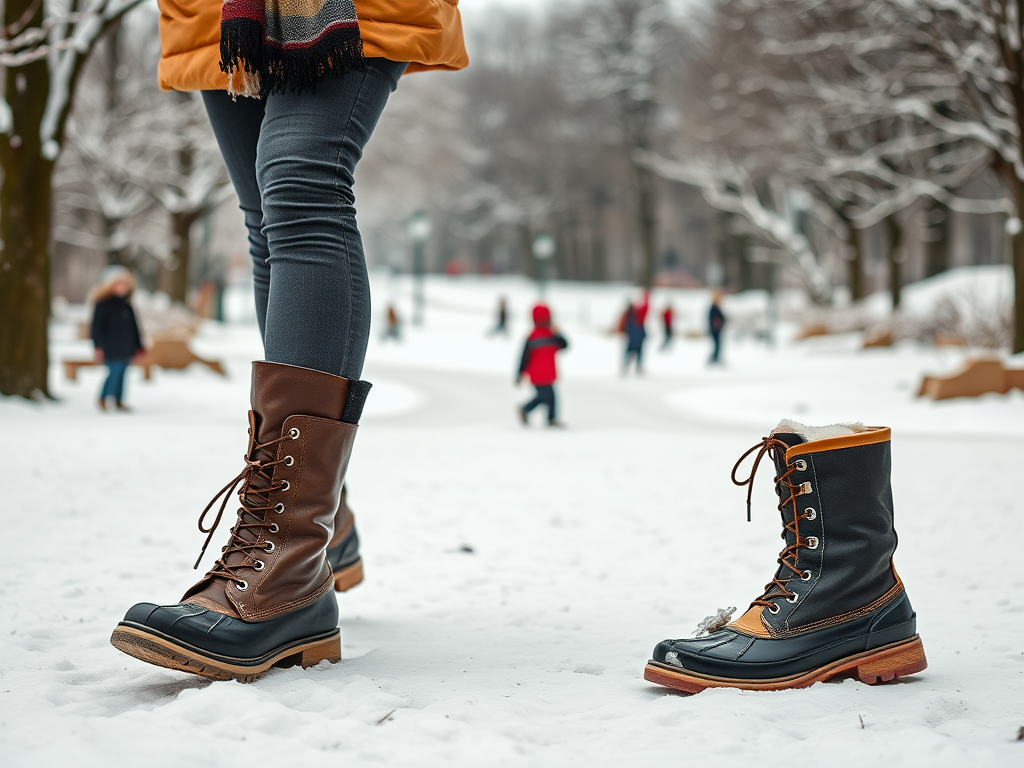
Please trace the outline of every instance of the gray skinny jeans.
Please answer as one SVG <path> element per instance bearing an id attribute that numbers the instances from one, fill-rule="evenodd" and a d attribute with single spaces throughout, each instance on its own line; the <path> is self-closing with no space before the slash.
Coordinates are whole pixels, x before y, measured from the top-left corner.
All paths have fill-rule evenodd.
<path id="1" fill-rule="evenodd" d="M 356 222 L 352 175 L 387 100 L 407 65 L 377 58 L 367 60 L 366 72 L 354 72 L 318 83 L 315 93 L 276 94 L 262 100 L 242 98 L 235 101 L 224 91 L 203 91 L 203 101 L 244 215 L 253 265 L 257 315 L 267 360 L 310 368 L 352 379 L 360 379 L 370 328 L 370 293 L 361 237 Z"/>

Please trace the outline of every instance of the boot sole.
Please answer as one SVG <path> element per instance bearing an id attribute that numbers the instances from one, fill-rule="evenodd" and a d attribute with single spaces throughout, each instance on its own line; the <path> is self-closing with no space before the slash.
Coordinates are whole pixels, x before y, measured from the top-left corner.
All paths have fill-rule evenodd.
<path id="1" fill-rule="evenodd" d="M 335 584 L 334 588 L 336 592 L 345 592 L 360 584 L 364 578 L 363 566 L 361 559 L 351 565 L 334 572 L 334 580 Z"/>
<path id="2" fill-rule="evenodd" d="M 848 657 L 808 672 L 786 677 L 770 679 L 733 679 L 705 675 L 681 669 L 652 660 L 648 662 L 644 675 L 645 680 L 676 690 L 696 694 L 711 687 L 727 687 L 748 690 L 781 690 L 803 688 L 853 671 L 862 683 L 871 684 L 886 682 L 923 671 L 928 666 L 920 636 L 916 635 L 912 638 Z"/>
<path id="3" fill-rule="evenodd" d="M 298 665 L 304 668 L 313 666 L 324 660 L 334 663 L 341 660 L 340 630 L 316 637 L 297 641 L 278 648 L 261 657 L 250 659 L 220 656 L 207 653 L 195 647 L 179 643 L 163 634 L 120 623 L 111 636 L 111 644 L 122 652 L 148 663 L 219 680 L 237 680 L 241 682 L 253 682 L 275 666 L 286 667 Z"/>

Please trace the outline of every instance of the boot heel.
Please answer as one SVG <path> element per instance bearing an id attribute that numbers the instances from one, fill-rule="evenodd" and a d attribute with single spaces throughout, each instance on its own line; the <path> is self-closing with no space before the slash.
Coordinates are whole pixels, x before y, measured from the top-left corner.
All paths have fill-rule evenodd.
<path id="1" fill-rule="evenodd" d="M 364 578 L 363 567 L 361 559 L 352 565 L 338 571 L 334 573 L 335 587 L 335 591 L 340 592 L 345 592 L 361 583 Z"/>
<path id="2" fill-rule="evenodd" d="M 329 663 L 338 663 L 341 659 L 341 641 L 340 632 L 327 640 L 322 641 L 302 650 L 300 664 L 304 668 L 313 666 L 326 659 Z"/>
<path id="3" fill-rule="evenodd" d="M 885 649 L 858 663 L 856 669 L 858 677 L 863 683 L 870 684 L 886 682 L 922 671 L 928 666 L 922 643 L 919 637 L 915 637 L 899 645 Z"/>

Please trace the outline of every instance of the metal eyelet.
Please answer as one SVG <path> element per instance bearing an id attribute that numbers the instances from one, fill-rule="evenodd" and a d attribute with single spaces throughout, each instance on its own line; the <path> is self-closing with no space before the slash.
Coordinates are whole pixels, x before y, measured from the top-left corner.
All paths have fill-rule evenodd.
<path id="1" fill-rule="evenodd" d="M 817 515 L 816 509 L 809 507 L 804 510 L 805 519 L 810 520 L 814 520 Z"/>
<path id="2" fill-rule="evenodd" d="M 800 459 L 795 462 L 796 469 L 799 471 L 806 471 L 807 467 L 806 461 Z"/>
<path id="3" fill-rule="evenodd" d="M 276 523 L 272 523 L 269 528 L 269 532 L 272 534 L 276 533 L 279 531 L 279 527 Z"/>
<path id="4" fill-rule="evenodd" d="M 280 514 L 284 512 L 285 510 L 285 506 L 284 504 L 279 502 L 279 503 L 275 505 L 274 509 L 275 513 Z"/>
<path id="5" fill-rule="evenodd" d="M 245 592 L 248 588 L 248 582 L 244 580 L 240 580 L 235 583 L 237 590 Z"/>
<path id="6" fill-rule="evenodd" d="M 774 615 L 778 613 L 781 607 L 777 604 L 773 603 L 768 606 L 769 612 Z"/>
<path id="7" fill-rule="evenodd" d="M 257 571 L 262 571 L 265 567 L 265 563 L 260 560 L 256 560 L 252 568 Z"/>
<path id="8" fill-rule="evenodd" d="M 289 430 L 289 435 L 292 440 L 297 440 L 301 434 L 299 429 L 294 427 Z"/>
<path id="9" fill-rule="evenodd" d="M 814 493 L 810 482 L 803 482 L 799 487 L 799 495 Z"/>
<path id="10" fill-rule="evenodd" d="M 786 601 L 791 604 L 793 604 L 797 602 L 799 598 L 799 594 L 795 593 L 790 597 L 786 598 Z"/>
<path id="11" fill-rule="evenodd" d="M 808 581 L 812 578 L 813 574 L 810 570 L 805 570 L 801 576 L 801 580 L 804 581 Z"/>
<path id="12" fill-rule="evenodd" d="M 283 462 L 286 466 L 291 467 L 294 463 L 294 458 L 290 455 L 286 455 Z"/>
<path id="13" fill-rule="evenodd" d="M 279 490 L 283 491 L 287 491 L 290 489 L 290 485 L 289 481 L 285 480 L 284 479 L 281 489 Z"/>
<path id="14" fill-rule="evenodd" d="M 807 548 L 813 550 L 818 548 L 819 544 L 819 540 L 816 536 L 811 536 L 807 538 Z"/>
<path id="15" fill-rule="evenodd" d="M 275 547 L 275 543 L 267 541 L 267 546 L 262 550 L 268 553 L 270 553 L 274 552 L 276 547 Z"/>

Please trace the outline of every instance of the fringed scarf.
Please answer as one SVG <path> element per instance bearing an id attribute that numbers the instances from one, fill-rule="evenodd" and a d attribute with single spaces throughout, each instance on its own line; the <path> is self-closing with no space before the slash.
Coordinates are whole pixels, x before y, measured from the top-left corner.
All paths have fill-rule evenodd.
<path id="1" fill-rule="evenodd" d="M 365 70 L 365 65 L 354 0 L 223 0 L 221 19 L 221 69 L 228 74 L 228 90 L 231 94 L 261 98 L 273 93 L 313 91 L 317 83 L 326 77 L 339 77 L 349 70 Z"/>

